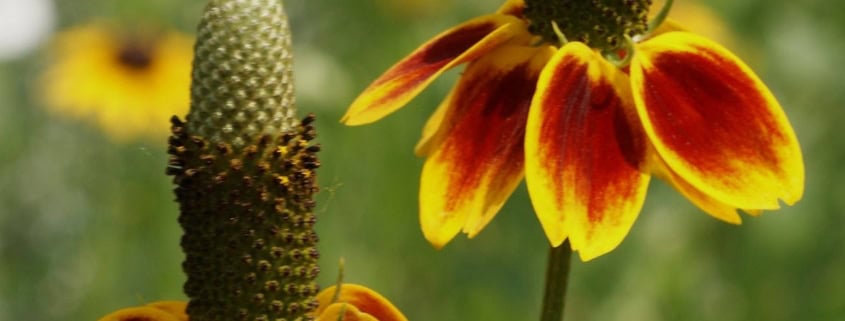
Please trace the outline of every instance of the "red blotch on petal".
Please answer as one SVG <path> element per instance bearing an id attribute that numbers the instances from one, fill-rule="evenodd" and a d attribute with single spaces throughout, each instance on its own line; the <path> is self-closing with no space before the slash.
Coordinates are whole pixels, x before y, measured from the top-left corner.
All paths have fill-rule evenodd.
<path id="1" fill-rule="evenodd" d="M 454 115 L 455 127 L 444 142 L 440 160 L 452 164 L 453 174 L 449 179 L 451 190 L 447 192 L 448 198 L 446 210 L 451 211 L 458 207 L 463 195 L 477 189 L 484 176 L 491 174 L 491 170 L 497 171 L 497 176 L 508 177 L 522 171 L 523 161 L 523 146 L 525 125 L 530 100 L 526 98 L 534 94 L 536 73 L 531 71 L 526 64 L 515 68 L 504 74 L 494 75 L 480 79 L 464 80 L 465 87 L 456 95 L 454 103 L 460 109 Z"/>
<path id="2" fill-rule="evenodd" d="M 396 78 L 401 77 L 408 79 L 403 83 L 403 87 L 397 87 L 396 91 L 401 91 L 409 87 L 417 85 L 428 76 L 441 68 L 466 51 L 494 30 L 500 26 L 492 22 L 485 22 L 478 24 L 471 24 L 455 30 L 433 41 L 418 49 L 411 55 L 390 69 L 381 77 L 374 82 L 374 87 Z"/>
<path id="3" fill-rule="evenodd" d="M 633 130 L 627 118 L 619 96 L 611 85 L 605 82 L 594 84 L 586 77 L 586 65 L 568 64 L 556 73 L 561 76 L 548 84 L 549 88 L 558 88 L 559 92 L 572 95 L 553 96 L 561 101 L 544 101 L 543 104 L 549 104 L 543 117 L 548 118 L 541 127 L 540 140 L 544 147 L 541 151 L 543 161 L 548 164 L 551 172 L 564 173 L 571 169 L 577 169 L 575 186 L 566 186 L 563 175 L 553 176 L 558 202 L 563 203 L 563 188 L 571 188 L 590 192 L 588 214 L 590 221 L 600 221 L 604 213 L 605 200 L 609 191 L 623 193 L 610 195 L 622 198 L 629 198 L 635 191 L 631 190 L 607 188 L 620 182 L 620 177 L 637 177 L 638 167 L 644 156 L 645 146 L 641 136 Z"/>
<path id="4" fill-rule="evenodd" d="M 513 47 L 502 48 L 469 65 L 452 94 L 449 102 L 449 109 L 444 116 L 437 135 L 439 142 L 433 146 L 423 170 L 420 193 L 421 224 L 428 240 L 438 247 L 444 245 L 461 229 L 471 237 L 478 233 L 492 218 L 516 187 L 523 176 L 525 126 L 530 103 L 542 65 L 547 61 L 551 48 Z"/>
<path id="5" fill-rule="evenodd" d="M 672 170 L 699 190 L 733 207 L 768 209 L 778 208 L 778 197 L 789 203 L 796 201 L 803 191 L 803 164 L 795 136 L 778 103 L 765 86 L 744 64 L 726 50 L 706 39 L 685 32 L 672 32 L 657 37 L 642 44 L 640 53 L 632 65 L 632 77 L 638 109 L 658 152 Z"/>
<path id="6" fill-rule="evenodd" d="M 644 199 L 648 178 L 640 169 L 645 157 L 646 149 L 645 135 L 637 124 L 632 104 L 627 97 L 626 77 L 585 46 L 577 43 L 564 47 L 548 66 L 540 80 L 538 92 L 531 107 L 526 140 L 526 178 L 535 209 L 553 245 L 560 244 L 568 235 L 574 248 L 580 250 L 582 258 L 586 260 L 611 250 L 624 238 L 638 214 Z M 617 89 L 614 80 L 618 80 L 623 88 Z"/>
<path id="7" fill-rule="evenodd" d="M 420 47 L 408 56 L 393 66 L 377 79 L 353 102 L 342 121 L 351 125 L 363 124 L 375 121 L 403 106 L 420 92 L 441 73 L 450 68 L 476 59 L 506 42 L 521 31 L 524 23 L 509 15 L 493 14 L 472 20 L 439 35 Z"/>
<path id="8" fill-rule="evenodd" d="M 723 175 L 736 175 L 739 169 L 728 166 L 726 159 L 743 159 L 755 162 L 763 161 L 767 166 L 775 166 L 778 161 L 775 152 L 769 147 L 776 141 L 781 141 L 786 138 L 777 130 L 767 130 L 779 126 L 766 110 L 752 107 L 766 105 L 766 100 L 757 93 L 753 83 L 742 81 L 744 74 L 737 66 L 728 64 L 720 57 L 688 53 L 683 55 L 659 55 L 652 61 L 655 67 L 645 72 L 649 88 L 658 89 L 645 91 L 644 100 L 656 131 L 666 146 L 679 154 L 701 171 L 719 173 Z M 706 68 L 715 64 L 722 68 Z"/>

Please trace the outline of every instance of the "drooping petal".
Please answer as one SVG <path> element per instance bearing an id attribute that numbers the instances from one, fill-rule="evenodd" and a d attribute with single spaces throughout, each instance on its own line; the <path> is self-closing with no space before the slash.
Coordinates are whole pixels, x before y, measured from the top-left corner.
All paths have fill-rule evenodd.
<path id="1" fill-rule="evenodd" d="M 639 213 L 644 201 L 650 176 L 640 169 L 645 157 L 646 147 L 645 135 L 639 127 L 630 97 L 627 77 L 585 45 L 573 41 L 560 49 L 541 74 L 528 118 L 525 141 L 526 181 L 535 211 L 552 245 L 557 247 L 568 237 L 574 250 L 578 250 L 582 260 L 586 261 L 613 250 L 624 239 Z"/>
<path id="2" fill-rule="evenodd" d="M 471 20 L 441 34 L 424 44 L 392 67 L 378 78 L 356 98 L 341 121 L 348 125 L 359 125 L 374 122 L 402 107 L 418 94 L 441 73 L 453 67 L 473 60 L 506 42 L 522 31 L 524 34 L 524 23 L 515 17 L 501 14 L 493 14 Z"/>
<path id="3" fill-rule="evenodd" d="M 791 205 L 802 197 L 804 182 L 804 167 L 797 139 L 781 107 L 770 91 L 746 65 L 726 49 L 708 39 L 686 32 L 669 32 L 639 44 L 630 69 L 633 92 L 638 113 L 646 131 L 656 150 L 671 170 L 697 190 L 718 201 L 735 208 L 762 209 L 775 209 L 779 207 L 778 198 Z"/>
<path id="4" fill-rule="evenodd" d="M 144 306 L 127 308 L 116 311 L 101 318 L 97 321 L 189 321 L 185 311 L 186 303 L 179 301 L 163 301 L 154 303 Z"/>
<path id="5" fill-rule="evenodd" d="M 504 46 L 468 66 L 448 102 L 448 107 L 435 135 L 443 138 L 440 142 L 431 146 L 422 173 L 420 193 L 420 221 L 425 236 L 433 246 L 441 248 L 461 230 L 473 237 L 489 222 L 515 188 L 523 176 L 523 146 L 525 122 L 537 79 L 540 71 L 553 52 L 552 47 L 536 47 Z"/>
<path id="6" fill-rule="evenodd" d="M 337 301 L 332 301 L 336 294 L 336 286 L 330 287 L 322 291 L 317 295 L 317 299 L 319 306 L 315 314 L 319 316 L 318 320 L 336 321 L 342 310 L 345 310 L 344 321 L 363 320 L 386 321 L 407 321 L 406 317 L 384 297 L 369 288 L 360 285 L 344 283 L 341 287 L 341 293 L 337 295 Z M 347 319 L 350 316 L 353 316 L 357 318 Z"/>

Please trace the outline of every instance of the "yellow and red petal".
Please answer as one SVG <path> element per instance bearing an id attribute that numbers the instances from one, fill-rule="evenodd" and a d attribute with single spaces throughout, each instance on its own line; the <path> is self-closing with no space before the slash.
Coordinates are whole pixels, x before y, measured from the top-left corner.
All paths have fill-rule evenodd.
<path id="1" fill-rule="evenodd" d="M 423 167 L 420 191 L 420 220 L 424 235 L 431 244 L 439 248 L 445 245 L 461 230 L 472 237 L 482 230 L 498 211 L 523 177 L 524 141 L 524 129 L 530 103 L 540 71 L 553 52 L 551 47 L 504 46 L 474 62 L 467 67 L 448 102 L 446 115 L 438 125 L 439 143 L 430 145 L 428 157 Z"/>
<path id="2" fill-rule="evenodd" d="M 671 170 L 697 190 L 733 208 L 774 209 L 779 207 L 778 198 L 791 205 L 802 197 L 804 182 L 804 166 L 797 139 L 780 105 L 766 86 L 746 65 L 726 49 L 708 39 L 686 32 L 669 32 L 639 44 L 630 68 L 633 93 L 638 113 L 645 129 L 655 149 Z"/>
<path id="3" fill-rule="evenodd" d="M 655 162 L 658 168 L 655 171 L 655 176 L 659 177 L 667 181 L 679 192 L 691 202 L 704 212 L 716 218 L 732 224 L 741 224 L 742 220 L 735 207 L 726 204 L 715 199 L 700 191 L 685 181 L 665 165 L 663 161 L 658 159 Z"/>
<path id="4" fill-rule="evenodd" d="M 438 145 L 444 138 L 446 131 L 441 130 L 441 124 L 443 124 L 448 113 L 452 111 L 451 106 L 454 93 L 458 85 L 456 84 L 447 96 L 441 103 L 435 111 L 429 118 L 424 126 L 421 138 L 415 146 L 415 154 L 421 157 L 428 156 L 433 148 L 433 147 Z"/>
<path id="5" fill-rule="evenodd" d="M 99 319 L 99 321 L 188 321 L 188 317 L 185 312 L 186 302 L 178 301 L 160 301 L 144 306 L 127 308 L 116 311 Z"/>
<path id="6" fill-rule="evenodd" d="M 317 320 L 336 321 L 340 315 L 344 316 L 344 321 L 364 320 L 381 321 L 407 321 L 406 317 L 388 300 L 374 291 L 366 287 L 354 284 L 342 283 L 340 294 L 336 294 L 336 286 L 330 287 L 322 291 L 317 295 L 317 299 L 319 306 L 315 313 Z M 332 301 L 336 295 L 337 301 Z"/>
<path id="7" fill-rule="evenodd" d="M 515 17 L 502 14 L 493 14 L 471 20 L 445 32 L 424 44 L 392 67 L 379 77 L 361 93 L 351 105 L 341 121 L 348 125 L 359 125 L 374 122 L 402 107 L 418 94 L 439 75 L 452 67 L 474 60 L 508 41 L 516 35 L 524 32 L 524 23 Z"/>
<path id="8" fill-rule="evenodd" d="M 627 76 L 582 43 L 572 42 L 560 49 L 541 74 L 528 118 L 525 141 L 526 181 L 535 211 L 552 245 L 557 246 L 568 237 L 573 249 L 579 251 L 582 260 L 586 261 L 608 252 L 618 246 L 630 230 L 643 205 L 650 176 L 640 169 L 645 157 L 647 141 L 638 124 L 630 97 Z"/>

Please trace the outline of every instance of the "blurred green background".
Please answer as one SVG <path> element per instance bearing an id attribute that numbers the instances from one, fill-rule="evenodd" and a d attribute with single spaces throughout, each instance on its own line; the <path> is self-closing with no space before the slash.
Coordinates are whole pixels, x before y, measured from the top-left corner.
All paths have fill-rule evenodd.
<path id="1" fill-rule="evenodd" d="M 806 197 L 795 206 L 746 220 L 742 226 L 727 225 L 703 214 L 664 183 L 654 180 L 643 213 L 619 249 L 586 264 L 575 259 L 567 304 L 566 320 L 840 320 L 845 318 L 845 183 L 845 87 L 845 74 L 836 60 L 845 50 L 845 3 L 835 1 L 747 0 L 703 1 L 722 22 L 731 48 L 760 74 L 782 103 L 802 144 L 807 171 Z M 369 285 L 391 299 L 412 320 L 537 320 L 541 296 L 547 244 L 522 185 L 491 224 L 473 241 L 460 236 L 439 252 L 424 241 L 417 222 L 417 189 L 422 161 L 411 152 L 426 119 L 454 81 L 457 70 L 437 81 L 406 108 L 371 126 L 347 128 L 337 121 L 358 92 L 395 61 L 435 34 L 470 17 L 493 11 L 500 3 L 495 0 L 290 0 L 286 2 L 294 34 L 299 113 L 312 112 L 318 114 L 319 141 L 323 146 L 318 210 L 323 287 L 334 282 L 338 257 L 346 257 L 346 281 Z M 0 59 L 0 320 L 92 320 L 119 308 L 163 299 L 183 299 L 177 211 L 165 172 L 165 136 L 115 142 L 90 122 L 47 111 L 35 94 L 39 75 L 50 63 L 45 57 L 51 33 L 96 19 L 150 25 L 193 33 L 205 1 L 198 0 L 38 0 L 48 10 L 38 44 Z M 0 6 L 14 13 L 28 1 L 0 0 Z"/>

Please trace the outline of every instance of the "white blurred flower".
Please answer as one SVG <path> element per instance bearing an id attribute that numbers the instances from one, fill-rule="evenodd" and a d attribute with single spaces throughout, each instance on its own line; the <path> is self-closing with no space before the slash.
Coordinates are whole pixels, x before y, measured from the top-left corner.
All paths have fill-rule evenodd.
<path id="1" fill-rule="evenodd" d="M 0 0 L 0 61 L 10 60 L 24 55 L 46 39 L 49 33 L 53 28 L 56 15 L 53 0 Z"/>

